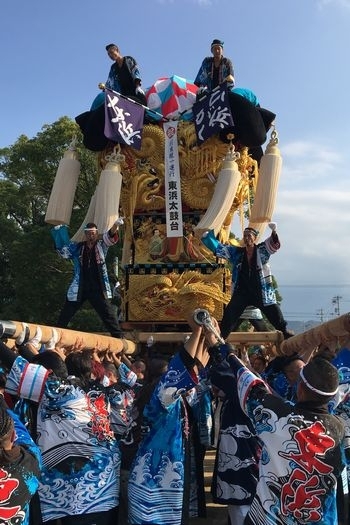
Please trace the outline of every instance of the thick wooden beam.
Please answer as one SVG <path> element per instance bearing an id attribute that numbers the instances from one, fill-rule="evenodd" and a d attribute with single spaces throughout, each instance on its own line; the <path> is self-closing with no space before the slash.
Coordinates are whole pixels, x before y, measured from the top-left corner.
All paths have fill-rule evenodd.
<path id="1" fill-rule="evenodd" d="M 153 336 L 154 342 L 169 343 L 183 342 L 190 332 L 176 331 L 163 332 L 159 331 L 130 331 L 131 338 L 119 339 L 107 335 L 91 333 L 31 323 L 25 323 L 18 321 L 0 321 L 0 338 L 16 339 L 26 330 L 26 340 L 31 339 L 36 335 L 38 326 L 42 329 L 41 343 L 47 343 L 52 337 L 54 329 L 58 335 L 58 344 L 65 346 L 72 346 L 79 340 L 84 347 L 92 349 L 97 347 L 102 350 L 109 349 L 116 351 L 126 350 L 127 355 L 137 352 L 137 345 L 148 341 L 149 337 Z M 289 355 L 295 352 L 300 353 L 308 352 L 321 344 L 344 346 L 350 342 L 350 312 L 338 317 L 285 340 L 281 332 L 277 331 L 265 332 L 231 332 L 227 339 L 228 343 L 246 345 L 273 343 L 276 347 L 277 353 Z"/>
<path id="2" fill-rule="evenodd" d="M 350 312 L 319 325 L 316 326 L 300 334 L 298 334 L 286 340 L 281 343 L 281 354 L 290 355 L 294 353 L 305 353 L 322 344 L 334 346 L 343 346 L 350 341 Z"/>
<path id="3" fill-rule="evenodd" d="M 124 339 L 120 339 L 105 335 L 72 330 L 68 329 L 30 323 L 25 323 L 17 321 L 0 321 L 0 338 L 17 339 L 26 329 L 26 340 L 29 340 L 36 336 L 38 326 L 41 331 L 41 343 L 45 343 L 49 342 L 53 334 L 54 329 L 58 335 L 58 344 L 62 346 L 70 346 L 80 341 L 84 348 L 90 349 L 97 348 L 103 350 L 109 349 L 116 352 L 124 350 L 129 354 L 133 354 L 136 349 L 135 341 Z"/>
<path id="4" fill-rule="evenodd" d="M 257 344 L 272 343 L 278 345 L 283 341 L 283 334 L 278 331 L 272 331 L 270 332 L 231 332 L 227 339 L 228 342 L 234 344 Z M 186 337 L 190 335 L 190 332 L 153 332 L 151 331 L 145 332 L 140 331 L 133 334 L 137 342 L 146 343 L 149 337 L 153 335 L 154 343 L 159 342 L 183 342 Z"/>
<path id="5" fill-rule="evenodd" d="M 26 339 L 29 340 L 36 336 L 38 326 L 41 331 L 41 343 L 47 343 L 52 338 L 53 330 L 57 331 L 58 337 L 58 344 L 65 346 L 69 346 L 74 345 L 78 340 L 86 348 L 93 348 L 97 347 L 102 350 L 110 348 L 111 350 L 120 351 L 124 349 L 130 355 L 137 352 L 137 345 L 146 343 L 152 335 L 155 343 L 181 343 L 185 341 L 186 337 L 191 333 L 187 331 L 147 331 L 135 330 L 129 333 L 131 338 L 120 339 L 105 335 L 72 330 L 68 329 L 30 323 L 25 323 L 18 321 L 0 321 L 0 337 L 5 338 L 16 339 L 26 330 Z M 283 340 L 283 336 L 281 332 L 277 331 L 269 332 L 232 332 L 227 339 L 228 343 L 250 345 L 272 343 L 278 348 Z"/>

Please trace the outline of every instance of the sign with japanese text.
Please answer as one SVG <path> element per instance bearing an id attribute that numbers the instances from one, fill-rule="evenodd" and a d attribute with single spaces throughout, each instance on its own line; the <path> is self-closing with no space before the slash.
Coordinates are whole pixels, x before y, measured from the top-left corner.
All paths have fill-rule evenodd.
<path id="1" fill-rule="evenodd" d="M 213 135 L 218 133 L 226 128 L 233 127 L 234 124 L 229 102 L 229 97 L 226 84 L 222 84 L 203 98 L 193 105 L 193 109 L 194 119 L 198 143 L 200 144 Z"/>
<path id="2" fill-rule="evenodd" d="M 165 187 L 166 209 L 166 230 L 168 238 L 175 237 L 183 237 L 183 232 L 182 205 L 179 160 L 178 151 L 177 132 L 178 122 L 176 121 L 164 122 L 165 142 Z"/>
<path id="3" fill-rule="evenodd" d="M 123 97 L 117 93 L 107 89 L 105 91 L 105 122 L 104 133 L 105 137 L 114 142 L 126 144 L 136 149 L 141 149 L 141 139 L 144 115 L 144 108 L 139 104 Z"/>

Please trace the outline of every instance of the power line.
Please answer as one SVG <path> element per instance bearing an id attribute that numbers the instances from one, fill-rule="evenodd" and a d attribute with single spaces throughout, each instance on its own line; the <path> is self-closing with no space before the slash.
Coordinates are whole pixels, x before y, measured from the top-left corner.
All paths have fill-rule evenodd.
<path id="1" fill-rule="evenodd" d="M 312 288 L 339 288 L 350 287 L 350 284 L 284 284 L 278 283 L 278 288 L 283 287 L 290 287 L 301 288 L 305 287 Z"/>
<path id="2" fill-rule="evenodd" d="M 286 312 L 285 314 L 284 312 L 284 316 L 286 319 L 301 320 L 314 320 L 314 321 L 318 320 L 318 316 L 313 314 L 299 315 L 291 315 Z"/>
<path id="3" fill-rule="evenodd" d="M 314 313 L 306 312 L 287 312 L 289 311 L 285 312 L 286 314 L 291 315 L 317 315 L 317 314 L 313 312 Z"/>

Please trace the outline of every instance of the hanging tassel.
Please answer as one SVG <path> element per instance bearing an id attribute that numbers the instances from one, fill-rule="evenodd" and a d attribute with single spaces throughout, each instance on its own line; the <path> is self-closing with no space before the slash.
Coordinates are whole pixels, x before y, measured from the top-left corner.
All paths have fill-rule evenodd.
<path id="1" fill-rule="evenodd" d="M 119 216 L 119 208 L 122 180 L 120 165 L 126 158 L 120 152 L 120 146 L 118 143 L 114 148 L 112 153 L 106 157 L 107 162 L 106 166 L 102 172 L 96 190 L 96 197 L 94 217 L 93 221 L 97 226 L 98 230 L 101 232 L 107 231 L 109 229 Z"/>
<path id="2" fill-rule="evenodd" d="M 68 150 L 64 153 L 64 157 L 60 160 L 49 200 L 45 217 L 45 222 L 54 225 L 64 224 L 69 225 L 71 217 L 72 209 L 78 180 L 80 172 L 80 164 L 76 150 L 76 138 L 74 137 L 70 145 Z"/>
<path id="3" fill-rule="evenodd" d="M 250 223 L 258 223 L 271 222 L 275 206 L 279 181 L 282 165 L 282 159 L 279 148 L 277 147 L 278 141 L 278 136 L 275 129 L 271 134 L 271 138 L 269 143 L 266 148 L 265 153 L 262 158 L 260 164 L 258 181 L 250 217 Z"/>
<path id="4" fill-rule="evenodd" d="M 120 170 L 120 162 L 124 161 L 124 156 L 120 154 L 120 147 L 118 144 L 111 154 L 106 156 L 107 164 L 100 177 L 99 182 L 91 199 L 89 207 L 84 219 L 80 227 L 71 239 L 73 242 L 81 242 L 85 240 L 84 228 L 87 223 L 92 222 L 96 224 L 99 232 L 102 233 L 110 228 L 118 217 L 118 213 L 120 196 L 122 180 L 122 176 Z"/>
<path id="5" fill-rule="evenodd" d="M 198 224 L 195 228 L 197 230 L 214 230 L 216 235 L 218 234 L 232 206 L 241 177 L 236 160 L 238 160 L 240 154 L 234 151 L 233 145 L 231 145 L 229 151 L 226 156 L 216 182 L 213 196 L 206 212 Z"/>
<path id="6" fill-rule="evenodd" d="M 92 222 L 94 222 L 95 209 L 96 203 L 96 189 L 90 201 L 89 207 L 84 219 L 80 227 L 71 239 L 74 242 L 81 242 L 85 240 L 85 236 L 84 229 L 87 223 Z"/>

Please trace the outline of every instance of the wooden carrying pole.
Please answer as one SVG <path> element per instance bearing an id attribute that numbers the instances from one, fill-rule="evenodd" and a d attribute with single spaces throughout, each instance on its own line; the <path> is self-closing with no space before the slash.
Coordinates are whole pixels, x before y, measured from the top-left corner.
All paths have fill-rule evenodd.
<path id="1" fill-rule="evenodd" d="M 53 330 L 57 331 L 58 337 L 57 345 L 62 346 L 69 346 L 74 345 L 78 340 L 86 348 L 92 349 L 96 347 L 102 350 L 107 349 L 118 352 L 124 349 L 126 353 L 130 355 L 136 352 L 137 348 L 137 344 L 146 343 L 150 335 L 154 336 L 155 342 L 170 343 L 179 342 L 183 342 L 186 336 L 190 336 L 190 332 L 137 332 L 133 333 L 133 341 L 126 339 L 120 339 L 104 335 L 71 330 L 70 329 L 25 323 L 17 321 L 0 321 L 0 338 L 17 339 L 26 330 L 26 339 L 27 341 L 36 336 L 38 327 L 41 329 L 41 343 L 45 343 L 49 342 L 53 334 Z M 279 346 L 283 340 L 282 332 L 276 331 L 270 332 L 232 332 L 228 338 L 228 342 L 235 344 L 257 344 L 272 343 Z"/>
<path id="2" fill-rule="evenodd" d="M 127 354 L 132 354 L 136 351 L 136 346 L 134 342 L 129 340 L 116 338 L 100 334 L 89 333 L 62 328 L 27 323 L 23 323 L 18 321 L 0 321 L 0 338 L 17 339 L 26 329 L 26 339 L 27 341 L 35 337 L 38 327 L 41 331 L 41 343 L 46 343 L 50 341 L 53 335 L 53 330 L 57 331 L 58 337 L 57 345 L 65 347 L 73 345 L 78 342 L 85 348 L 90 349 L 98 348 L 100 350 L 109 350 L 117 352 L 125 350 Z"/>
<path id="3" fill-rule="evenodd" d="M 233 332 L 227 337 L 227 342 L 234 344 L 257 344 L 272 343 L 278 345 L 283 341 L 283 336 L 282 332 L 276 331 L 269 332 Z M 191 332 L 140 332 L 135 334 L 135 339 L 141 343 L 146 343 L 151 334 L 154 339 L 154 343 L 161 342 L 183 342 L 187 336 L 191 336 Z"/>
<path id="4" fill-rule="evenodd" d="M 290 355 L 294 353 L 303 353 L 311 350 L 321 344 L 332 345 L 345 346 L 350 339 L 350 313 L 347 313 L 334 319 L 312 328 L 303 333 L 294 336 L 283 341 L 280 348 L 282 355 Z"/>
<path id="5" fill-rule="evenodd" d="M 295 353 L 303 353 L 324 344 L 344 346 L 350 339 L 350 312 L 317 326 L 303 333 L 294 336 L 284 341 L 281 332 L 277 331 L 267 332 L 233 332 L 228 336 L 228 341 L 234 344 L 254 344 L 275 343 L 278 354 L 287 355 Z M 108 349 L 118 352 L 124 350 L 130 355 L 136 352 L 138 343 L 146 342 L 151 332 L 134 333 L 134 341 L 127 339 L 120 339 L 100 334 L 89 333 L 62 328 L 12 321 L 0 321 L 0 338 L 17 339 L 27 329 L 26 340 L 34 338 L 39 327 L 42 333 L 41 338 L 41 343 L 48 343 L 52 338 L 54 329 L 58 335 L 57 343 L 61 346 L 70 346 L 80 342 L 84 347 L 89 349 L 98 348 L 102 350 Z M 183 341 L 186 332 L 175 333 L 171 332 L 165 333 L 160 332 L 154 335 L 156 341 L 167 342 Z"/>

